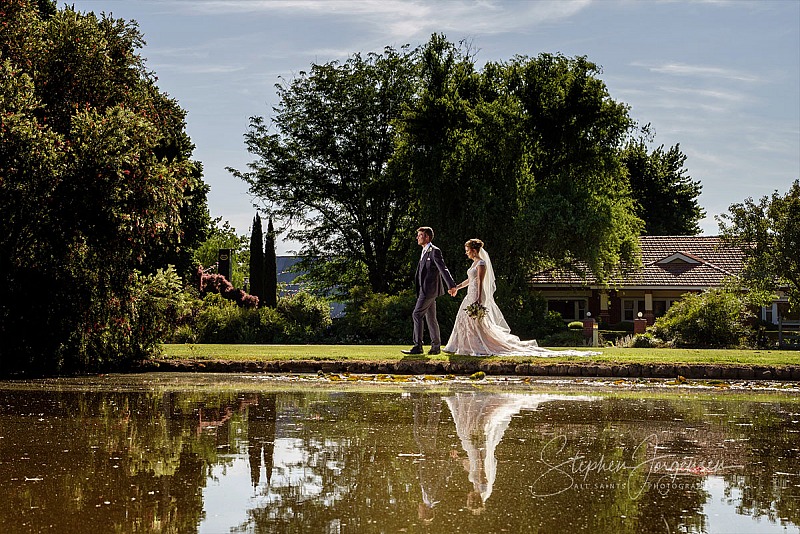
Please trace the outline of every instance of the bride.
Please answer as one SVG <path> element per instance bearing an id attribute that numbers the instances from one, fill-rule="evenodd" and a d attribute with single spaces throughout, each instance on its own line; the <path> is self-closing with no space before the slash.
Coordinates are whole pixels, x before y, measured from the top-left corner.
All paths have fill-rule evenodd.
<path id="1" fill-rule="evenodd" d="M 450 295 L 455 296 L 460 288 L 467 287 L 467 293 L 457 314 L 451 335 L 444 351 L 464 355 L 478 356 L 495 355 L 517 355 L 547 357 L 560 356 L 586 356 L 600 354 L 599 352 L 567 350 L 557 351 L 540 348 L 535 340 L 525 341 L 510 333 L 510 329 L 494 299 L 496 285 L 491 260 L 480 239 L 470 239 L 465 244 L 465 254 L 474 262 L 467 272 L 468 278 L 450 290 Z M 485 308 L 483 317 L 471 316 L 474 303 L 479 303 Z"/>

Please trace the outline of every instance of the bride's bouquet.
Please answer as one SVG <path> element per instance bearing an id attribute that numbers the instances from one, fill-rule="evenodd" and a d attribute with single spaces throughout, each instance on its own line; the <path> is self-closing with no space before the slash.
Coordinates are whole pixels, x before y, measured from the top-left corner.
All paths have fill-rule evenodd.
<path id="1" fill-rule="evenodd" d="M 466 307 L 464 309 L 469 317 L 476 320 L 481 320 L 486 316 L 487 308 L 478 302 L 474 302 Z"/>

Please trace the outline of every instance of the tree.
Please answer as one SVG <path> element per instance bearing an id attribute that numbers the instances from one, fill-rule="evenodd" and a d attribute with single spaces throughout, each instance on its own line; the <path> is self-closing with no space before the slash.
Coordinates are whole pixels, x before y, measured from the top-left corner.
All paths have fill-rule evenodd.
<path id="1" fill-rule="evenodd" d="M 312 66 L 309 72 L 301 72 L 294 80 L 277 85 L 279 100 L 272 122 L 274 133 L 262 117 L 252 117 L 245 138 L 248 149 L 257 159 L 249 165 L 250 172 L 229 171 L 249 184 L 251 193 L 273 206 L 272 214 L 287 222 L 288 237 L 301 242 L 305 268 L 326 289 L 339 285 L 367 284 L 376 291 L 395 290 L 398 283 L 397 266 L 405 261 L 411 243 L 409 209 L 411 199 L 408 177 L 394 162 L 395 121 L 400 117 L 403 106 L 414 97 L 413 56 L 403 48 L 400 52 L 388 46 L 382 54 L 353 55 L 343 63 L 335 62 Z"/>
<path id="2" fill-rule="evenodd" d="M 264 249 L 262 248 L 263 244 L 263 234 L 260 216 L 257 212 L 253 221 L 250 243 L 250 256 L 249 261 L 250 283 L 249 293 L 259 298 L 259 304 L 264 302 L 266 279 Z"/>
<path id="3" fill-rule="evenodd" d="M 183 129 L 184 113 L 174 101 L 159 91 L 136 50 L 144 44 L 134 22 L 79 13 L 69 8 L 53 12 L 51 4 L 43 0 L 36 3 L 12 2 L 0 14 L 0 95 L 0 152 L 0 358 L 1 372 L 38 372 L 85 371 L 148 356 L 158 347 L 134 328 L 141 296 L 135 288 L 137 271 L 149 271 L 156 256 L 177 259 L 177 252 L 188 257 L 190 250 L 177 250 L 193 240 L 182 217 L 193 213 L 202 227 L 205 197 L 198 166 L 188 159 L 192 147 Z"/>
<path id="4" fill-rule="evenodd" d="M 623 152 L 623 161 L 627 169 L 631 192 L 637 206 L 636 213 L 645 223 L 644 233 L 648 235 L 695 235 L 700 233 L 699 222 L 706 214 L 697 201 L 702 188 L 699 181 L 693 181 L 686 173 L 685 165 L 686 157 L 680 150 L 680 145 L 676 145 L 665 151 L 663 145 L 648 154 L 644 139 L 629 141 Z"/>
<path id="5" fill-rule="evenodd" d="M 269 218 L 267 233 L 265 241 L 264 256 L 265 285 L 263 305 L 272 308 L 277 307 L 277 296 L 278 292 L 277 281 L 277 262 L 275 246 L 275 232 L 271 215 Z"/>
<path id="6" fill-rule="evenodd" d="M 526 278 L 531 269 L 582 261 L 601 277 L 611 272 L 623 260 L 634 262 L 640 223 L 634 212 L 619 155 L 621 143 L 632 126 L 626 106 L 611 99 L 603 83 L 596 76 L 599 69 L 586 59 L 543 54 L 536 58 L 517 57 L 506 63 L 489 63 L 478 73 L 468 52 L 435 34 L 420 52 L 421 89 L 404 122 L 402 145 L 409 160 L 417 219 L 438 229 L 437 238 L 447 257 L 463 254 L 463 243 L 467 237 L 480 237 L 497 259 L 497 276 L 517 294 L 526 287 Z"/>
<path id="7" fill-rule="evenodd" d="M 740 203 L 731 205 L 728 213 L 717 217 L 721 235 L 728 245 L 743 249 L 745 254 L 744 268 L 740 275 L 744 284 L 753 294 L 753 300 L 762 304 L 770 302 L 779 290 L 784 291 L 788 297 L 789 311 L 800 311 L 800 181 L 795 180 L 785 195 L 779 194 L 777 190 L 770 197 L 764 196 L 756 203 L 751 197 Z"/>

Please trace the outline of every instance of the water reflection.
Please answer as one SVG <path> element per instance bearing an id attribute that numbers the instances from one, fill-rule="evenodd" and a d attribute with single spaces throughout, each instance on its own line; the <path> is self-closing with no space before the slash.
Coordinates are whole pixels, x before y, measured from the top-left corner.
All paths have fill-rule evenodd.
<path id="1" fill-rule="evenodd" d="M 648 392 L 574 394 L 528 387 L 525 391 L 451 386 L 420 386 L 398 389 L 295 387 L 254 377 L 220 379 L 219 384 L 198 386 L 196 376 L 138 377 L 0 385 L 0 526 L 3 532 L 112 532 L 382 532 L 386 531 L 467 532 L 535 531 L 548 532 L 799 532 L 800 516 L 800 400 L 787 395 L 760 396 L 693 393 L 689 396 Z"/>

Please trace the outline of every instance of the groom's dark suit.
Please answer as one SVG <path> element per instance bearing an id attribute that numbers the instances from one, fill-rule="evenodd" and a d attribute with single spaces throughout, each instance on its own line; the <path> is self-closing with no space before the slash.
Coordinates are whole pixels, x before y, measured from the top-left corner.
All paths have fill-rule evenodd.
<path id="1" fill-rule="evenodd" d="M 430 243 L 424 251 L 418 264 L 415 280 L 415 284 L 418 298 L 413 314 L 414 329 L 413 338 L 415 352 L 422 350 L 423 340 L 423 320 L 427 323 L 431 341 L 431 351 L 438 352 L 441 344 L 440 332 L 436 314 L 436 298 L 445 293 L 444 284 L 449 289 L 456 285 L 445 263 L 440 249 Z"/>

